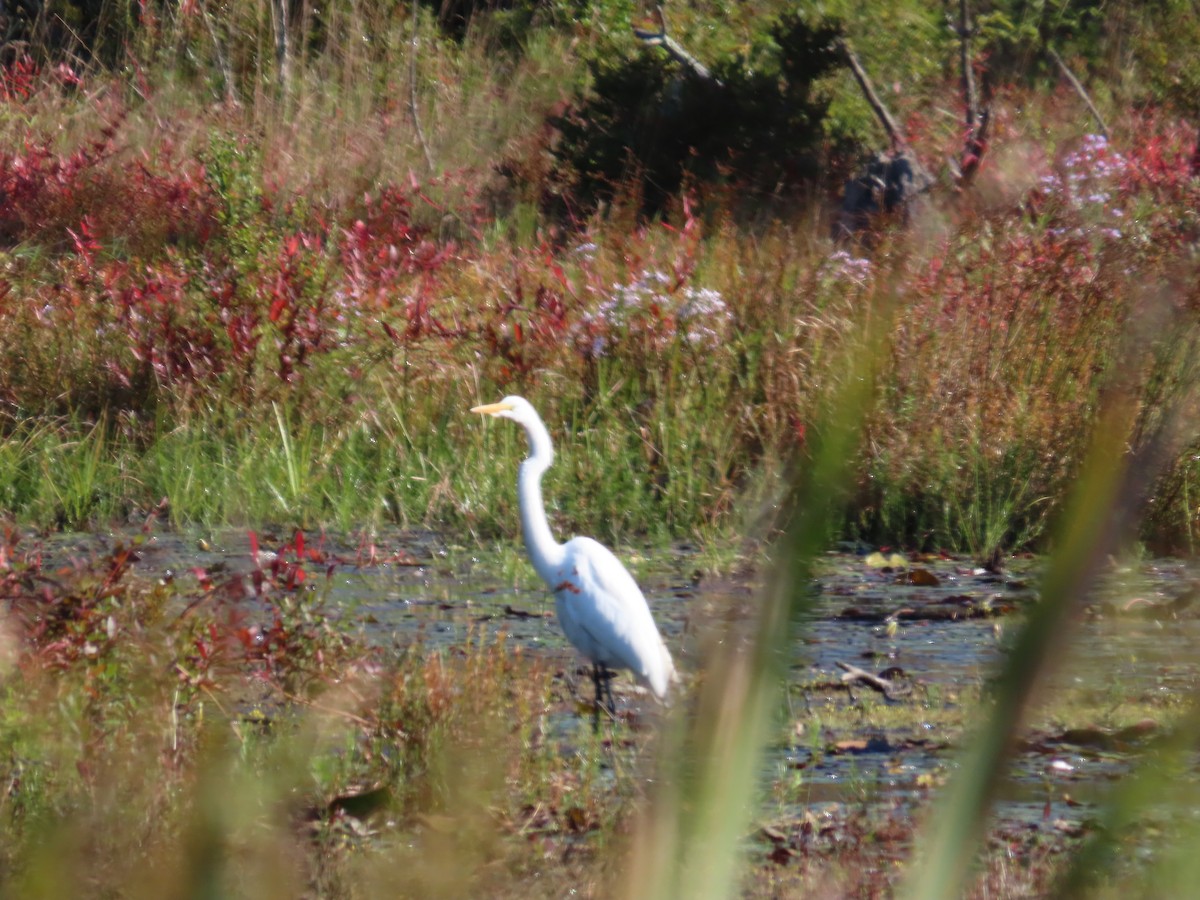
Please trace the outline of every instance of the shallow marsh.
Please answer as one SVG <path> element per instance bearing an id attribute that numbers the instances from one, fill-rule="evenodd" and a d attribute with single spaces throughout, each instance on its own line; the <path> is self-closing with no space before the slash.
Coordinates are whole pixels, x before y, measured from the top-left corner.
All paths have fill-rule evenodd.
<path id="1" fill-rule="evenodd" d="M 763 865 L 787 865 L 797 855 L 828 855 L 815 835 L 845 835 L 865 827 L 899 829 L 894 853 L 901 855 L 917 818 L 955 765 L 956 753 L 988 701 L 988 681 L 1024 608 L 1035 602 L 1040 562 L 1034 557 L 1015 557 L 998 573 L 951 555 L 901 559 L 842 552 L 827 554 L 819 563 L 806 618 L 796 623 L 786 702 L 762 770 L 761 833 L 753 836 L 751 855 Z M 486 552 L 457 545 L 432 532 L 383 532 L 364 537 L 232 532 L 202 535 L 155 531 L 137 537 L 136 576 L 145 580 L 242 584 L 238 605 L 242 631 L 265 635 L 278 602 L 311 603 L 328 625 L 378 662 L 397 657 L 471 656 L 471 647 L 496 646 L 540 670 L 551 686 L 525 740 L 549 754 L 591 760 L 595 790 L 636 798 L 626 781 L 652 764 L 645 748 L 663 714 L 645 692 L 624 677 L 618 690 L 620 718 L 595 745 L 587 737 L 589 683 L 580 657 L 569 647 L 554 621 L 552 601 L 512 547 Z M 1194 647 L 1200 635 L 1200 609 L 1194 609 L 1200 566 L 1175 559 L 1144 559 L 1113 566 L 1101 590 L 1079 615 L 1085 619 L 1074 647 L 1065 647 L 1052 683 L 1022 739 L 994 821 L 994 835 L 1063 851 L 1085 832 L 1094 807 L 1168 728 L 1200 678 Z M 665 636 L 690 680 L 703 677 L 705 628 L 722 617 L 742 615 L 756 600 L 761 576 L 748 566 L 734 574 L 712 574 L 696 546 L 626 550 Z M 45 539 L 46 568 L 104 557 L 136 536 L 56 536 Z M 851 679 L 843 664 L 883 675 L 902 689 L 890 697 Z M 613 839 L 590 817 L 570 839 L 593 853 Z M 532 796 L 520 833 L 544 828 L 542 800 Z M 279 560 L 305 571 L 291 591 L 279 589 L 289 568 L 261 580 Z M 242 715 L 262 715 L 262 695 L 242 695 Z M 521 699 L 508 691 L 482 702 L 501 706 Z M 330 815 L 353 821 L 350 802 Z"/>

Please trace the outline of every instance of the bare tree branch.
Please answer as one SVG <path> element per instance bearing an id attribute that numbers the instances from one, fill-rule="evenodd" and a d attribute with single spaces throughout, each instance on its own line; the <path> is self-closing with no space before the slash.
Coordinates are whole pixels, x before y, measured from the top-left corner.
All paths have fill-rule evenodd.
<path id="1" fill-rule="evenodd" d="M 979 115 L 978 100 L 970 48 L 970 42 L 974 32 L 970 19 L 968 0 L 960 0 L 960 21 L 956 30 L 960 39 L 960 60 L 962 75 L 964 101 L 966 106 L 965 115 L 965 123 L 969 133 L 974 132 L 978 126 Z"/>
<path id="2" fill-rule="evenodd" d="M 934 183 L 934 179 L 921 163 L 906 141 L 900 128 L 876 92 L 870 79 L 860 61 L 846 39 L 842 38 L 836 43 L 845 58 L 868 103 L 872 108 L 889 137 L 894 151 L 904 154 L 910 161 L 913 167 L 915 178 L 914 186 L 917 193 L 924 192 Z"/>
<path id="3" fill-rule="evenodd" d="M 907 148 L 907 144 L 898 125 L 876 92 L 870 79 L 857 56 L 846 40 L 841 38 L 838 43 L 841 51 L 845 57 L 850 68 L 866 99 L 884 128 L 895 150 L 903 150 Z"/>
<path id="4" fill-rule="evenodd" d="M 227 102 L 233 106 L 239 105 L 239 100 L 231 66 L 207 6 L 200 7 L 202 17 L 213 43 L 218 66 L 222 74 Z"/>
<path id="5" fill-rule="evenodd" d="M 436 172 L 435 165 L 424 134 L 418 111 L 416 90 L 417 68 L 417 52 L 419 43 L 418 30 L 418 0 L 413 0 L 411 12 L 412 22 L 412 30 L 409 73 L 409 110 L 414 126 L 426 163 L 430 176 Z"/>
<path id="6" fill-rule="evenodd" d="M 277 80 L 281 90 L 286 90 L 291 80 L 289 45 L 288 10 L 287 6 L 288 0 L 272 0 L 271 5 L 272 18 L 275 36 L 275 50 L 277 66 Z"/>
<path id="7" fill-rule="evenodd" d="M 1069 68 L 1058 53 L 1052 47 L 1046 46 L 1047 52 L 1057 65 L 1064 76 L 1087 106 L 1098 124 L 1105 137 L 1109 137 L 1109 130 L 1105 121 L 1081 83 Z"/>
<path id="8" fill-rule="evenodd" d="M 980 110 L 971 49 L 971 41 L 975 32 L 970 20 L 969 0 L 960 0 L 958 25 L 950 25 L 960 39 L 960 59 L 965 121 L 966 127 L 962 156 L 958 162 L 951 161 L 951 168 L 959 189 L 966 187 L 979 169 L 986 146 L 987 133 L 990 121 L 989 110 Z"/>
<path id="9" fill-rule="evenodd" d="M 669 35 L 663 7 L 660 5 L 656 7 L 655 14 L 659 28 L 655 31 L 634 27 L 634 35 L 648 46 L 662 46 L 673 59 L 686 67 L 701 80 L 720 86 L 721 82 L 698 60 Z"/>

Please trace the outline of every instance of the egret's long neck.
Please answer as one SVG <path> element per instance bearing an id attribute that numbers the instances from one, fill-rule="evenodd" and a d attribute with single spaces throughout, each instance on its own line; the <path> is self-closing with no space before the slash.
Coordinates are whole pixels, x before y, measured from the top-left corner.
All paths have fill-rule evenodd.
<path id="1" fill-rule="evenodd" d="M 530 448 L 530 455 L 520 466 L 518 481 L 519 501 L 523 534 L 527 551 L 539 575 L 550 584 L 555 577 L 555 571 L 564 557 L 564 548 L 554 540 L 545 511 L 541 490 L 541 478 L 553 461 L 553 450 L 549 435 L 542 423 L 539 421 L 525 425 Z"/>

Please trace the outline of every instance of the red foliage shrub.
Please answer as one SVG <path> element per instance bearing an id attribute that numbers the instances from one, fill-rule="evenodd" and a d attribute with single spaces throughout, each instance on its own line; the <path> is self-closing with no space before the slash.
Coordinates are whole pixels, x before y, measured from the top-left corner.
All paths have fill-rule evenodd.
<path id="1" fill-rule="evenodd" d="M 570 343 L 566 338 L 569 328 L 567 306 L 561 293 L 542 284 L 534 290 L 531 304 L 527 302 L 524 284 L 518 279 L 510 297 L 493 308 L 481 326 L 481 336 L 492 363 L 492 376 L 500 387 L 515 383 L 525 385 L 535 371 L 551 367 L 552 363 Z"/>
<path id="2" fill-rule="evenodd" d="M 177 262 L 169 261 L 165 264 L 151 265 L 140 271 L 126 270 L 100 301 L 112 303 L 116 313 L 116 324 L 127 334 L 129 350 L 135 365 L 144 367 L 159 385 L 193 385 L 207 381 L 222 373 L 225 366 L 225 355 L 217 343 L 212 323 L 202 315 L 198 315 L 188 291 L 190 276 Z M 127 385 L 135 374 L 114 364 L 113 371 Z M 119 269 L 122 265 L 114 263 L 113 267 Z"/>
<path id="3" fill-rule="evenodd" d="M 384 320 L 383 329 L 395 341 L 410 342 L 428 336 L 446 336 L 451 333 L 433 313 L 437 273 L 449 262 L 457 258 L 454 243 L 437 243 L 426 228 L 413 224 L 411 200 L 396 186 L 382 189 L 378 198 L 366 197 L 365 215 L 343 231 L 339 251 L 346 285 L 342 300 L 357 313 L 368 311 L 387 315 L 400 307 L 405 322 L 399 330 Z"/>
<path id="4" fill-rule="evenodd" d="M 450 258 L 449 247 L 438 248 L 431 242 L 428 230 L 413 224 L 411 200 L 396 186 L 388 186 L 381 190 L 378 198 L 365 197 L 365 214 L 344 231 L 339 248 L 341 261 L 346 274 L 348 293 L 354 300 L 385 308 L 390 306 L 397 284 L 415 273 L 435 271 Z"/>
<path id="5" fill-rule="evenodd" d="M 307 364 L 309 357 L 335 346 L 338 342 L 329 308 L 328 284 L 320 259 L 321 241 L 314 235 L 296 232 L 283 241 L 273 270 L 258 288 L 268 312 L 267 319 L 274 326 L 278 360 L 276 373 L 282 382 L 293 382 L 296 378 L 296 369 Z"/>
<path id="6" fill-rule="evenodd" d="M 94 180 L 94 174 L 111 154 L 115 126 L 105 127 L 98 137 L 73 153 L 64 156 L 54 153 L 48 143 L 27 141 L 21 152 L 0 151 L 0 242 L 12 245 L 35 235 L 40 242 L 53 245 L 64 241 L 66 227 L 79 221 L 92 210 L 92 198 L 86 195 Z"/>
<path id="7" fill-rule="evenodd" d="M 0 101 L 7 103 L 23 103 L 34 94 L 40 69 L 28 54 L 23 54 L 0 69 Z"/>
<path id="8" fill-rule="evenodd" d="M 151 168 L 146 158 L 122 159 L 115 140 L 126 113 L 117 108 L 97 136 L 69 154 L 56 153 L 48 140 L 29 137 L 20 151 L 0 151 L 0 243 L 10 245 L 32 240 L 59 250 L 69 244 L 67 231 L 86 216 L 90 221 L 94 238 L 120 245 L 129 253 L 151 255 L 168 246 L 184 243 L 203 245 L 215 228 L 215 201 L 199 163 L 177 161 L 169 142 L 158 148 L 160 172 Z"/>

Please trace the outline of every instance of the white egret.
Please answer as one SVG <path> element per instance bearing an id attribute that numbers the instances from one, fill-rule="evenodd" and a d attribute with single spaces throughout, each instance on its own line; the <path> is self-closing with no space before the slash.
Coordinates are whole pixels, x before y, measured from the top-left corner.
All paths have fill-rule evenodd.
<path id="1" fill-rule="evenodd" d="M 549 433 L 533 406 L 521 396 L 509 396 L 498 402 L 472 408 L 472 412 L 511 419 L 524 427 L 531 451 L 518 470 L 518 492 L 522 528 L 526 550 L 538 574 L 554 594 L 558 620 L 569 641 L 593 663 L 592 675 L 596 691 L 594 727 L 598 727 L 602 687 L 606 689 L 609 713 L 616 713 L 610 683 L 614 669 L 629 669 L 662 700 L 675 676 L 672 658 L 654 622 L 645 598 L 633 577 L 612 552 L 591 537 L 576 537 L 561 545 L 554 540 L 546 515 L 541 492 L 541 479 L 553 460 L 553 448 Z"/>

